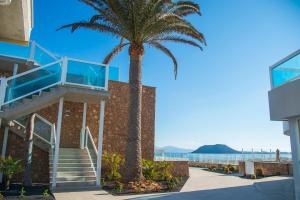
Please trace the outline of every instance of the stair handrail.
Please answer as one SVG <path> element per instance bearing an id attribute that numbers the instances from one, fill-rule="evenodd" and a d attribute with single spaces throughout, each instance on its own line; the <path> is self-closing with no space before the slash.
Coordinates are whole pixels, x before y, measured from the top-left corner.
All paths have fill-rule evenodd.
<path id="1" fill-rule="evenodd" d="M 91 162 L 91 166 L 94 172 L 94 173 L 96 177 L 96 169 L 95 164 L 97 163 L 94 163 L 91 155 L 89 151 L 88 144 L 87 145 L 88 141 L 89 138 L 92 144 L 95 155 L 97 156 L 97 149 L 95 144 L 91 133 L 89 127 L 86 127 L 85 132 L 86 133 L 85 136 L 86 134 L 85 139 L 85 147 L 87 150 L 89 158 Z"/>
<path id="2" fill-rule="evenodd" d="M 40 139 L 50 145 L 52 149 L 53 144 L 52 139 L 54 140 L 54 145 L 56 142 L 56 135 L 55 124 L 53 124 L 46 119 L 39 115 L 40 114 L 35 113 L 35 116 L 45 123 L 51 127 L 50 140 L 51 141 L 48 141 L 44 138 L 40 136 L 34 131 L 33 132 L 34 136 L 38 137 Z M 16 120 L 13 120 L 13 122 L 17 124 L 23 128 L 26 129 L 26 126 L 25 126 Z M 33 130 L 35 130 L 34 128 Z"/>
<path id="3" fill-rule="evenodd" d="M 85 146 L 87 147 L 87 138 L 89 137 L 92 143 L 93 148 L 97 156 L 97 148 L 95 144 L 91 133 L 89 127 L 86 127 L 86 138 L 85 142 L 86 142 Z"/>

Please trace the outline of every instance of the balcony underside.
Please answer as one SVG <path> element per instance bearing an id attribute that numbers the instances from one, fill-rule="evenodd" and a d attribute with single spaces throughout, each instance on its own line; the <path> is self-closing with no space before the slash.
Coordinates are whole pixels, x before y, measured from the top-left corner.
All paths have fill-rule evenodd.
<path id="1" fill-rule="evenodd" d="M 13 0 L 10 5 L 0 6 L 0 41 L 4 41 L 9 42 L 23 44 L 28 44 L 29 39 L 30 37 L 30 33 L 32 29 L 33 25 L 33 17 L 32 0 Z"/>
<path id="2" fill-rule="evenodd" d="M 12 103 L 12 105 L 7 105 L 0 114 L 0 118 L 2 118 L 7 121 L 13 120 L 37 111 L 47 107 L 53 104 L 58 102 L 60 97 L 64 97 L 64 100 L 74 102 L 79 102 L 91 104 L 99 104 L 101 100 L 105 100 L 109 97 L 109 92 L 104 90 L 99 90 L 77 87 L 79 86 L 63 85 L 59 85 L 52 88 L 49 92 L 44 92 L 39 96 L 32 96 L 32 98 L 26 98 L 16 102 Z"/>
<path id="3" fill-rule="evenodd" d="M 269 98 L 270 118 L 273 121 L 281 121 L 294 117 L 300 117 L 300 79 L 296 79 L 292 81 L 291 81 L 280 86 L 272 89 L 268 94 Z"/>

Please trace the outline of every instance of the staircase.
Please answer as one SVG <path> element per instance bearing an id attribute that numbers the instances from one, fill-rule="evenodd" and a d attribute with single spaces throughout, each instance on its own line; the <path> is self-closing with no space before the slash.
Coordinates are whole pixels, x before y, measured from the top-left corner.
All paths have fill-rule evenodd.
<path id="1" fill-rule="evenodd" d="M 96 178 L 94 168 L 92 163 L 87 149 L 67 148 L 60 148 L 58 164 L 56 182 L 56 189 L 59 190 L 60 188 L 67 189 L 90 188 L 96 185 Z M 50 153 L 50 179 L 52 183 L 52 175 L 53 157 Z"/>

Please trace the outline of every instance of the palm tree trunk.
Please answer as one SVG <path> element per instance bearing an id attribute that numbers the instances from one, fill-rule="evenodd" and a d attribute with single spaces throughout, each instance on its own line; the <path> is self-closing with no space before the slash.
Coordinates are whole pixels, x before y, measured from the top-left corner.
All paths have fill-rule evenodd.
<path id="1" fill-rule="evenodd" d="M 142 170 L 142 165 L 141 167 L 142 162 L 141 141 L 141 122 L 142 100 L 142 85 L 141 81 L 142 75 L 142 67 L 143 47 L 138 47 L 140 48 L 130 46 L 130 61 L 129 84 L 130 89 L 129 94 L 129 105 L 128 128 L 128 138 L 126 151 L 125 158 L 125 175 L 124 179 L 126 182 L 133 181 L 139 181 L 143 179 Z"/>
<path id="2" fill-rule="evenodd" d="M 26 130 L 26 139 L 25 137 L 26 148 L 24 156 L 25 166 L 24 174 L 23 179 L 23 185 L 26 186 L 32 186 L 32 180 L 31 176 L 32 172 L 32 158 L 33 140 L 34 122 L 35 118 L 35 114 L 31 114 L 27 121 Z"/>

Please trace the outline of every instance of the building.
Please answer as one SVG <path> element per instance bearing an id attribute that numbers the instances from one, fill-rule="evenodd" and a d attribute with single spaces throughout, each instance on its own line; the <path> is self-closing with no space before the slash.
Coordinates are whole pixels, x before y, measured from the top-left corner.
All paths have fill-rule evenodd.
<path id="1" fill-rule="evenodd" d="M 300 49 L 270 67 L 270 71 L 271 89 L 268 94 L 269 96 L 270 120 L 275 121 L 283 121 L 283 126 L 284 134 L 290 137 L 293 165 L 293 171 L 295 188 L 295 192 L 296 200 L 300 200 L 300 103 L 300 78 Z"/>
<path id="2" fill-rule="evenodd" d="M 65 57 L 58 57 L 34 42 L 30 42 L 28 47 L 0 42 L 0 67 L 1 83 L 0 88 L 1 126 L 0 143 L 2 156 L 10 155 L 14 157 L 23 159 L 25 150 L 24 135 L 26 120 L 31 113 L 35 113 L 34 129 L 33 168 L 33 183 L 51 183 L 52 187 L 100 186 L 101 173 L 101 156 L 104 151 L 118 153 L 124 156 L 127 141 L 129 88 L 127 83 L 119 82 L 119 68 L 92 62 Z M 155 96 L 155 88 L 143 85 L 142 120 L 142 153 L 144 159 L 153 159 L 154 155 Z M 17 177 L 15 181 L 21 181 L 21 177 Z"/>
<path id="3" fill-rule="evenodd" d="M 32 31 L 34 21 L 33 18 L 33 0 L 0 0 L 0 41 L 9 42 L 25 45 L 27 45 L 30 39 L 31 29 Z"/>

